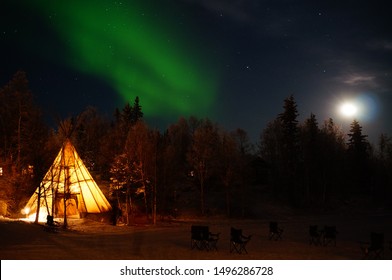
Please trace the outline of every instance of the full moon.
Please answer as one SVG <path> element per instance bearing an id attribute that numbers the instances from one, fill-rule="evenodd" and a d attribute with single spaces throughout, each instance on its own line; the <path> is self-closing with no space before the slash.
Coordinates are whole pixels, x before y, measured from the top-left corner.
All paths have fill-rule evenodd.
<path id="1" fill-rule="evenodd" d="M 352 117 L 356 115 L 358 111 L 358 107 L 354 104 L 350 102 L 345 102 L 347 103 L 343 103 L 340 107 L 340 113 L 345 116 L 348 117 Z"/>

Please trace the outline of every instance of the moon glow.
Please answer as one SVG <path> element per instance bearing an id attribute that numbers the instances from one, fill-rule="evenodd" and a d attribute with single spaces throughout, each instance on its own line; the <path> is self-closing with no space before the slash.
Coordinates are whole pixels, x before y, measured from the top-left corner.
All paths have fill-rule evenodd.
<path id="1" fill-rule="evenodd" d="M 344 116 L 349 117 L 353 117 L 357 114 L 358 110 L 358 108 L 354 103 L 350 102 L 344 102 L 340 107 L 340 113 Z"/>

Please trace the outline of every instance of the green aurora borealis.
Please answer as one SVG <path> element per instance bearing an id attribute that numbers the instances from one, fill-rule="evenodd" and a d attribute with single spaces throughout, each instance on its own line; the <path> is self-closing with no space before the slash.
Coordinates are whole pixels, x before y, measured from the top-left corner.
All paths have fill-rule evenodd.
<path id="1" fill-rule="evenodd" d="M 57 58 L 67 65 L 83 73 L 102 79 L 108 84 L 121 96 L 124 101 L 132 103 L 135 97 L 139 95 L 146 117 L 173 117 L 181 115 L 209 115 L 216 96 L 216 74 L 204 52 L 191 44 L 194 39 L 191 30 L 186 35 L 183 29 L 176 26 L 173 21 L 154 16 L 149 7 L 136 1 L 124 3 L 112 1 L 33 1 L 32 7 L 44 17 L 66 49 L 64 56 Z"/>

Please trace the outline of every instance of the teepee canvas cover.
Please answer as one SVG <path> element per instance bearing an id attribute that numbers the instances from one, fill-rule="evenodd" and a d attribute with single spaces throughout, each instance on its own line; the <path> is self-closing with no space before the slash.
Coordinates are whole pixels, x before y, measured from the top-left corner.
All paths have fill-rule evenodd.
<path id="1" fill-rule="evenodd" d="M 67 216 L 79 216 L 85 213 L 99 213 L 108 211 L 112 208 L 109 203 L 84 164 L 69 139 L 63 145 L 60 151 L 43 179 L 39 188 L 37 188 L 25 207 L 25 212 L 30 215 L 29 219 L 35 219 L 38 203 L 38 197 L 40 202 L 39 219 L 45 221 L 48 214 L 56 217 L 64 215 L 64 205 L 67 207 Z M 66 197 L 66 203 L 64 204 L 64 197 Z"/>

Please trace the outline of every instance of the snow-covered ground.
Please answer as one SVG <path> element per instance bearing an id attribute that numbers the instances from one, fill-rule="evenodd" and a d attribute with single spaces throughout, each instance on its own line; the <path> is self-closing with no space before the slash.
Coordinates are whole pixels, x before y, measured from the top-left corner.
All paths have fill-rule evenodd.
<path id="1" fill-rule="evenodd" d="M 267 220 L 236 220 L 216 218 L 196 219 L 186 219 L 164 222 L 160 222 L 156 225 L 114 226 L 109 224 L 88 219 L 70 219 L 68 230 L 59 229 L 57 233 L 44 231 L 44 226 L 34 224 L 30 222 L 5 218 L 0 218 L 0 259 L 40 259 L 44 260 L 55 259 L 60 260 L 64 259 L 79 260 L 119 259 L 123 260 L 132 259 L 164 260 L 191 259 L 272 259 L 276 260 L 285 259 L 305 260 L 310 259 L 359 259 L 363 257 L 358 241 L 367 241 L 372 231 L 383 232 L 385 236 L 385 259 L 392 259 L 392 254 L 388 244 L 392 238 L 392 216 L 387 216 L 291 216 L 277 221 L 284 229 L 282 241 L 272 241 L 268 240 L 269 229 Z M 202 251 L 190 248 L 190 228 L 192 224 L 209 225 L 210 231 L 221 233 L 218 243 L 218 251 Z M 308 228 L 310 224 L 318 224 L 321 228 L 325 225 L 336 225 L 338 233 L 336 246 L 309 246 Z M 234 254 L 229 252 L 230 227 L 242 228 L 245 235 L 251 234 L 252 238 L 247 246 L 248 254 Z"/>

